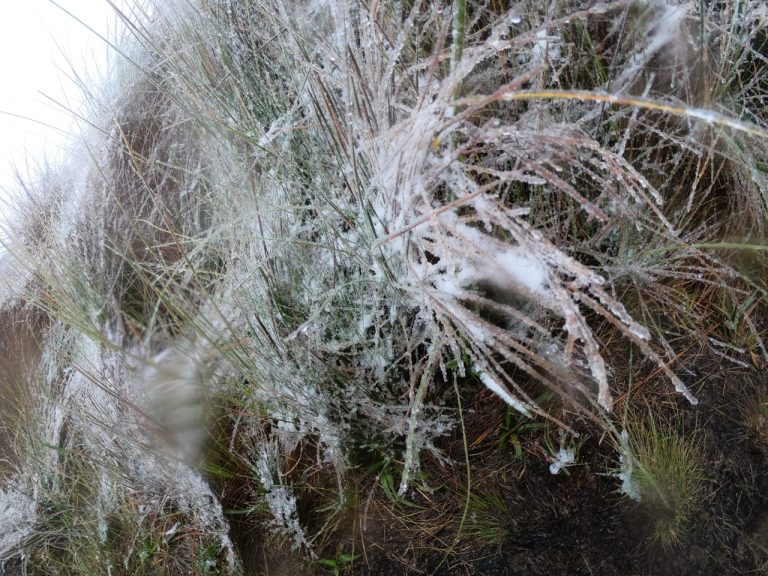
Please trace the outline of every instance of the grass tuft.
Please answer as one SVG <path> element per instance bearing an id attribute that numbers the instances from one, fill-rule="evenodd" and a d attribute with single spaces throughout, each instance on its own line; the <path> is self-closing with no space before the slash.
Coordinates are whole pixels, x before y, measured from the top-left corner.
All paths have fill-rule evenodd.
<path id="1" fill-rule="evenodd" d="M 683 437 L 668 424 L 658 420 L 658 416 L 650 414 L 644 418 L 635 420 L 634 415 L 627 424 L 631 454 L 634 465 L 632 479 L 641 500 L 641 508 L 650 528 L 649 540 L 667 550 L 679 545 L 685 534 L 690 528 L 690 524 L 696 512 L 703 504 L 705 484 L 705 475 L 700 447 L 695 437 Z"/>

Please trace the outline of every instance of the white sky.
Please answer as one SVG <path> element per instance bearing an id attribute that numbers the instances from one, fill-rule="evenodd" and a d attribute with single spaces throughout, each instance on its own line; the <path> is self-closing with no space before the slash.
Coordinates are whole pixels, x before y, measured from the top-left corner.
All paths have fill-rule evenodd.
<path id="1" fill-rule="evenodd" d="M 11 163 L 15 162 L 24 174 L 27 157 L 32 167 L 44 153 L 51 159 L 59 159 L 65 154 L 66 134 L 77 129 L 70 112 L 53 103 L 46 95 L 76 111 L 83 105 L 79 90 L 70 79 L 73 67 L 80 75 L 96 79 L 107 61 L 108 49 L 104 42 L 55 5 L 61 6 L 104 36 L 113 38 L 116 18 L 106 0 L 55 0 L 56 4 L 50 0 L 1 0 L 0 10 L 0 217 L 5 210 L 3 199 L 16 186 Z M 35 119 L 43 124 L 14 117 L 8 113 Z"/>

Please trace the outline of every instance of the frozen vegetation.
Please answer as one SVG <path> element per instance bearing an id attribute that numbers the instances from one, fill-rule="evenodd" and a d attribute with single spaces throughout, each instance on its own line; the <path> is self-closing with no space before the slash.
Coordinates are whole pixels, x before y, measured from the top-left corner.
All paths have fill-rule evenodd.
<path id="1" fill-rule="evenodd" d="M 443 557 L 428 572 L 452 574 L 466 538 L 504 543 L 510 520 L 496 517 L 504 508 L 484 483 L 501 453 L 549 471 L 564 483 L 584 469 L 633 501 L 649 502 L 663 511 L 651 535 L 667 549 L 677 544 L 702 493 L 695 443 L 676 442 L 672 425 L 641 422 L 670 408 L 687 415 L 707 392 L 685 359 L 694 349 L 743 367 L 764 365 L 768 184 L 765 73 L 768 13 L 761 2 L 711 3 L 647 1 L 387 1 L 176 0 L 138 3 L 121 15 L 125 28 L 103 87 L 86 86 L 91 109 L 71 163 L 42 170 L 22 183 L 0 269 L 0 574 L 114 574 L 407 573 L 376 564 L 374 549 L 387 550 L 382 508 L 425 511 L 447 486 L 440 474 L 462 475 L 453 493 Z M 424 528 L 390 519 L 396 531 L 426 539 Z M 494 438 L 496 456 L 473 456 L 487 437 Z"/>

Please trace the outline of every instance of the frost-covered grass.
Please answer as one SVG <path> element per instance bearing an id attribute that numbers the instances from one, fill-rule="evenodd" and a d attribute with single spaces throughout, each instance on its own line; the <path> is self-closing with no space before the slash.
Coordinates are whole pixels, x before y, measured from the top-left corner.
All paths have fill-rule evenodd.
<path id="1" fill-rule="evenodd" d="M 22 367 L 20 378 L 35 378 L 39 401 L 3 405 L 2 449 L 9 451 L 0 512 L 14 486 L 24 486 L 30 510 L 22 527 L 15 512 L 1 515 L 3 557 L 18 564 L 72 560 L 50 551 L 82 544 L 81 570 L 140 573 L 140 565 L 208 573 L 240 570 L 221 500 L 292 543 L 306 558 L 317 558 L 332 532 L 328 518 L 344 508 L 365 468 L 387 472 L 389 494 L 396 502 L 424 489 L 422 462 L 440 460 L 443 447 L 463 430 L 452 383 L 478 383 L 518 412 L 572 435 L 579 429 L 605 430 L 622 446 L 614 409 L 629 385 L 613 377 L 630 344 L 691 405 L 697 399 L 678 371 L 679 358 L 693 347 L 711 346 L 735 363 L 768 357 L 756 317 L 764 312 L 766 211 L 765 18 L 760 2 L 744 2 L 699 13 L 700 5 L 618 1 L 605 3 L 475 2 L 282 2 L 278 0 L 179 1 L 138 4 L 124 16 L 126 28 L 109 79 L 94 94 L 90 122 L 72 165 L 43 172 L 24 187 L 8 248 L 19 272 L 3 279 L 2 313 L 38 315 L 36 367 Z M 3 341 L 22 336 L 28 321 L 14 321 Z M 2 395 L 27 393 L 23 385 L 3 383 Z M 543 407 L 534 400 L 545 390 L 559 400 Z M 215 442 L 204 433 L 215 414 Z M 88 474 L 66 469 L 70 457 Z"/>

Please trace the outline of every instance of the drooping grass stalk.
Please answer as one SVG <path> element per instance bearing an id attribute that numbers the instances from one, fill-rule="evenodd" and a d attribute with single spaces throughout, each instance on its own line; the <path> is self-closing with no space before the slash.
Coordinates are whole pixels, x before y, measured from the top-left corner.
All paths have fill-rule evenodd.
<path id="1" fill-rule="evenodd" d="M 550 100 L 565 100 L 590 101 L 622 106 L 631 106 L 640 108 L 703 121 L 708 124 L 725 127 L 745 133 L 749 135 L 764 139 L 768 138 L 768 129 L 724 115 L 711 110 L 663 103 L 645 98 L 602 93 L 593 91 L 575 90 L 524 90 L 520 91 L 513 88 L 502 87 L 490 95 L 475 95 L 462 98 L 455 102 L 456 106 L 480 107 L 492 102 L 505 101 Z"/>
<path id="2" fill-rule="evenodd" d="M 754 244 L 735 242 L 713 242 L 711 243 L 693 243 L 685 246 L 688 248 L 707 250 L 736 250 L 760 252 L 764 251 L 768 251 L 768 245 L 762 244 Z M 668 246 L 664 246 L 659 248 L 654 249 L 640 253 L 639 256 L 643 256 L 655 254 L 660 254 L 678 249 L 680 247 Z"/>
<path id="3" fill-rule="evenodd" d="M 408 431 L 406 437 L 406 449 L 401 480 L 398 493 L 401 497 L 406 493 L 413 473 L 416 468 L 419 447 L 416 443 L 416 433 L 422 408 L 427 391 L 434 377 L 440 352 L 441 344 L 439 333 L 435 331 L 430 347 L 430 351 L 417 388 L 412 399 L 408 422 Z"/>
<path id="4" fill-rule="evenodd" d="M 456 542 L 461 538 L 462 531 L 467 519 L 471 500 L 472 477 L 471 472 L 471 468 L 469 454 L 469 448 L 460 393 L 458 386 L 458 380 L 455 374 L 453 376 L 453 387 L 456 398 L 460 424 L 462 435 L 462 440 L 467 478 L 466 479 L 466 495 L 464 507 L 458 530 L 457 528 Z"/>
<path id="5" fill-rule="evenodd" d="M 453 13 L 454 13 L 453 26 L 453 47 L 452 68 L 455 69 L 458 65 L 462 58 L 465 40 L 466 28 L 466 0 L 454 0 Z"/>

